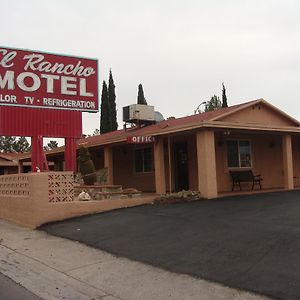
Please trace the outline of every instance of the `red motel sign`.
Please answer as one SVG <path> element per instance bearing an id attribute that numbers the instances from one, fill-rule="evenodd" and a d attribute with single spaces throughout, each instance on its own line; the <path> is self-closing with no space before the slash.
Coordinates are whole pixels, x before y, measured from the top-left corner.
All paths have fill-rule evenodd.
<path id="1" fill-rule="evenodd" d="M 94 112 L 98 112 L 98 61 L 93 59 L 51 54 L 28 50 L 12 49 L 4 47 L 0 47 L 0 105 L 11 106 L 17 106 L 37 108 L 50 108 Z"/>

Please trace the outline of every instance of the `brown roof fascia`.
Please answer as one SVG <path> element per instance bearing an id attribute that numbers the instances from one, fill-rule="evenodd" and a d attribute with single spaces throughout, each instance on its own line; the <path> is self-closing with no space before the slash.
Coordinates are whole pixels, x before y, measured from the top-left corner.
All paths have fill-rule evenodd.
<path id="1" fill-rule="evenodd" d="M 13 166 L 17 167 L 18 165 L 19 164 L 15 161 L 0 161 L 0 166 Z"/>
<path id="2" fill-rule="evenodd" d="M 204 121 L 200 123 L 188 126 L 182 127 L 176 129 L 174 128 L 171 130 L 158 133 L 153 135 L 159 136 L 162 135 L 175 133 L 193 130 L 207 128 L 215 129 L 213 128 L 228 129 L 235 129 L 250 130 L 274 132 L 293 133 L 299 134 L 300 132 L 300 128 L 292 127 L 288 126 L 284 127 L 277 126 L 277 127 L 267 125 L 245 124 L 234 123 L 230 122 L 212 121 Z"/>
<path id="3" fill-rule="evenodd" d="M 291 126 L 273 126 L 267 125 L 251 124 L 243 123 L 245 124 L 229 122 L 215 121 L 207 121 L 203 123 L 203 127 L 212 128 L 232 129 L 253 130 L 257 131 L 278 132 L 296 134 L 300 134 L 300 128 L 295 127 Z"/>
<path id="4" fill-rule="evenodd" d="M 102 145 L 114 144 L 122 142 L 125 142 L 127 140 L 127 136 L 121 136 L 123 137 L 112 138 L 108 140 L 100 142 L 100 143 L 96 141 L 89 142 L 83 143 L 78 144 L 78 146 L 83 145 L 87 145 L 88 147 L 92 147 Z"/>
<path id="5" fill-rule="evenodd" d="M 247 124 L 240 124 L 231 122 L 213 121 L 202 121 L 200 122 L 196 122 L 192 124 L 184 125 L 180 125 L 175 127 L 169 128 L 168 127 L 164 128 L 159 131 L 155 130 L 147 132 L 147 135 L 159 136 L 164 135 L 171 134 L 193 130 L 204 128 L 208 128 L 237 129 L 251 130 L 264 131 L 268 131 L 296 133 L 300 133 L 300 128 L 290 127 L 277 127 L 265 125 Z M 112 139 L 98 143 L 96 141 L 92 143 L 86 143 L 87 147 L 106 146 L 104 145 L 126 142 L 126 137 L 122 136 L 115 139 Z"/>
<path id="6" fill-rule="evenodd" d="M 0 158 L 2 158 L 4 160 L 8 161 L 12 161 L 13 159 L 11 157 L 4 155 L 0 154 Z"/>
<path id="7" fill-rule="evenodd" d="M 14 157 L 12 157 L 12 156 L 1 153 L 0 154 L 0 158 L 1 158 L 6 161 L 15 165 L 18 165 L 19 158 L 18 155 L 14 154 Z"/>

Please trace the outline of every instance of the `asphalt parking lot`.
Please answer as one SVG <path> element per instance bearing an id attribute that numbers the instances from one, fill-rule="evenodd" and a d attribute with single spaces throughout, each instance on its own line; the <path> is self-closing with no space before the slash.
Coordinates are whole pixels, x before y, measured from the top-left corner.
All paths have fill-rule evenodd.
<path id="1" fill-rule="evenodd" d="M 188 274 L 233 287 L 247 290 L 280 299 L 300 299 L 300 190 L 293 191 L 230 197 L 217 200 L 211 200 L 169 205 L 148 205 L 77 218 L 61 222 L 46 225 L 41 228 L 51 234 L 75 240 L 111 253 L 156 266 L 175 272 Z"/>

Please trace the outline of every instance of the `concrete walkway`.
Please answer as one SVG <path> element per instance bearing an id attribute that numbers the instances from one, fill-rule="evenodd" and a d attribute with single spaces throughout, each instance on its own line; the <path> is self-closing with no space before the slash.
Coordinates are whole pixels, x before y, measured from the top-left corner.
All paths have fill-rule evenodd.
<path id="1" fill-rule="evenodd" d="M 250 293 L 229 288 L 185 275 L 176 274 L 136 262 L 124 258 L 116 257 L 102 251 L 94 249 L 79 243 L 52 236 L 44 232 L 28 230 L 4 221 L 0 220 L 0 272 L 19 283 L 27 289 L 43 299 L 96 299 L 110 300 L 117 299 L 126 299 L 130 300 L 141 299 L 204 299 L 258 300 L 267 298 L 254 295 Z"/>

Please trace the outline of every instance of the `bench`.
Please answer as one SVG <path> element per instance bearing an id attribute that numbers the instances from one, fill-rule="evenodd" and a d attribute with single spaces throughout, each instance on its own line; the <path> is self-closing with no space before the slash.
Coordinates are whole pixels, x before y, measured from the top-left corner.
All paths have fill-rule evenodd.
<path id="1" fill-rule="evenodd" d="M 255 185 L 259 185 L 261 191 L 262 188 L 261 183 L 262 179 L 263 180 L 260 174 L 258 175 L 254 175 L 252 171 L 253 170 L 243 170 L 241 171 L 230 171 L 229 170 L 232 181 L 232 191 L 234 191 L 235 186 L 237 186 L 242 190 L 241 186 L 241 182 L 252 182 L 252 190 L 253 190 Z"/>

